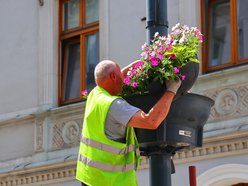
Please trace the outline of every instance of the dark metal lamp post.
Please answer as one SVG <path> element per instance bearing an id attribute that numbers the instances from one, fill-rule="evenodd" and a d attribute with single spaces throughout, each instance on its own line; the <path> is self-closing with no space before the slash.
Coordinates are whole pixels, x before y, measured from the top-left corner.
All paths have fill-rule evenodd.
<path id="1" fill-rule="evenodd" d="M 164 121 L 156 131 L 141 129 L 137 129 L 136 133 L 140 144 L 141 150 L 144 154 L 149 156 L 150 168 L 149 167 L 150 177 L 150 186 L 171 186 L 171 175 L 174 171 L 174 165 L 171 159 L 177 150 L 190 146 L 202 146 L 203 127 L 209 116 L 210 110 L 214 103 L 214 101 L 207 97 L 194 94 L 186 94 L 178 98 L 172 103 L 169 114 Z M 146 0 L 147 7 L 146 15 L 147 23 L 147 43 L 150 44 L 156 31 L 161 35 L 167 35 L 168 24 L 167 17 L 167 0 Z M 143 109 L 144 111 L 148 111 L 157 101 L 159 99 L 152 97 L 144 99 L 147 100 L 153 100 L 152 103 L 147 103 Z M 135 100 L 137 103 L 137 107 L 141 103 L 145 104 L 143 100 Z"/>

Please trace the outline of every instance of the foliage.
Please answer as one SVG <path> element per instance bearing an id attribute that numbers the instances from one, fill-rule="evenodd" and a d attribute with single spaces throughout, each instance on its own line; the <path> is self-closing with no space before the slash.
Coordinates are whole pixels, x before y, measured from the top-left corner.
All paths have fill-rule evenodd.
<path id="1" fill-rule="evenodd" d="M 136 94 L 142 94 L 147 91 L 147 87 L 151 82 L 158 81 L 164 85 L 166 80 L 173 79 L 178 76 L 183 80 L 188 77 L 180 73 L 180 68 L 184 66 L 189 62 L 193 62 L 200 63 L 196 56 L 199 51 L 199 46 L 203 41 L 203 36 L 200 31 L 200 30 L 195 27 L 190 28 L 186 25 L 178 23 L 172 28 L 172 32 L 166 36 L 160 36 L 159 33 L 155 33 L 154 37 L 149 46 L 146 42 L 142 47 L 142 51 L 140 61 L 130 68 L 125 78 L 123 87 L 122 96 L 126 96 Z"/>

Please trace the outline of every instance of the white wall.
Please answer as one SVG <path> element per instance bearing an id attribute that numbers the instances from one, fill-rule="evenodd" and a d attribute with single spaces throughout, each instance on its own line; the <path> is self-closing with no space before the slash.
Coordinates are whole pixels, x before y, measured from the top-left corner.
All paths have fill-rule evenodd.
<path id="1" fill-rule="evenodd" d="M 17 117 L 21 117 L 38 111 L 43 111 L 49 108 L 57 106 L 58 68 L 58 0 L 45 0 L 43 6 L 39 6 L 39 1 L 29 0 L 24 0 L 20 1 L 14 0 L 2 0 L 0 8 L 0 20 L 1 24 L 0 29 L 0 91 L 0 121 Z"/>
<path id="2" fill-rule="evenodd" d="M 21 110 L 29 109 L 35 107 L 37 104 L 37 77 L 38 47 L 37 48 L 38 41 L 38 18 L 37 14 L 38 10 L 38 5 L 37 1 L 31 0 L 24 0 L 20 1 L 12 0 L 1 1 L 0 12 L 0 67 L 0 115 Z"/>
<path id="3" fill-rule="evenodd" d="M 141 48 L 145 41 L 146 37 L 146 29 L 145 31 L 146 22 L 140 20 L 146 16 L 145 0 L 138 0 L 134 1 L 130 0 L 104 0 L 99 2 L 102 3 L 100 13 L 100 26 L 101 48 L 101 59 L 110 59 L 115 61 L 121 65 L 122 67 L 127 64 L 139 58 L 140 58 Z"/>

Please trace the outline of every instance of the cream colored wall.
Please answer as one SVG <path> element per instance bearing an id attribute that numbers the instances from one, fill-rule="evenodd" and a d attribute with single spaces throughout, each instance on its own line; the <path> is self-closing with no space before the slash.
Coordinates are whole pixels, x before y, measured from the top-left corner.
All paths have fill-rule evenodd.
<path id="1" fill-rule="evenodd" d="M 0 52 L 1 50 L 0 59 L 1 63 L 0 83 L 1 90 L 0 107 L 0 119 L 4 117 L 5 114 L 18 111 L 31 109 L 37 106 L 38 102 L 37 98 L 38 90 L 37 84 L 38 76 L 37 78 L 38 68 L 38 49 L 37 45 L 38 41 L 38 18 L 37 14 L 38 10 L 38 5 L 36 1 L 28 0 L 18 1 L 11 0 L 7 1 L 1 1 L 0 11 L 1 13 L 0 19 L 1 25 L 0 32 L 1 36 Z"/>
<path id="2" fill-rule="evenodd" d="M 57 87 L 58 45 L 58 38 L 57 23 L 58 17 L 57 4 L 57 0 L 46 0 L 43 7 L 39 5 L 39 1 L 30 0 L 14 1 L 16 0 L 1 1 L 0 11 L 1 13 L 0 19 L 1 25 L 0 31 L 1 35 L 0 53 L 0 70 L 1 68 L 0 79 L 1 94 L 0 103 L 0 121 L 24 116 L 51 108 L 57 105 Z"/>

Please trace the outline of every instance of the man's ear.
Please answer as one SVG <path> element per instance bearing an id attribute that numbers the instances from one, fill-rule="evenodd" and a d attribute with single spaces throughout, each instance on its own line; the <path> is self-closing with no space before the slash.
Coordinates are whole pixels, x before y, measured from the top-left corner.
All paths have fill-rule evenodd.
<path id="1" fill-rule="evenodd" d="M 113 80 L 116 80 L 116 76 L 115 72 L 111 72 L 110 74 L 110 78 Z"/>

